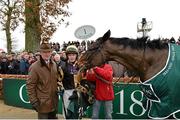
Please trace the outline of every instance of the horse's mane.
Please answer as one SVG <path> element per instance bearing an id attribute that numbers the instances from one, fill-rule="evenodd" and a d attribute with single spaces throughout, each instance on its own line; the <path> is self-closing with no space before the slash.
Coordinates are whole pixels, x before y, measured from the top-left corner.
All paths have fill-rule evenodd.
<path id="1" fill-rule="evenodd" d="M 168 44 L 164 42 L 159 38 L 160 39 L 156 39 L 152 40 L 148 39 L 148 37 L 142 38 L 133 39 L 127 38 L 115 38 L 111 37 L 110 39 L 109 37 L 110 42 L 114 44 L 124 45 L 124 47 L 130 46 L 131 48 L 138 49 L 144 49 L 146 46 L 146 48 L 157 49 L 164 49 L 168 48 Z"/>

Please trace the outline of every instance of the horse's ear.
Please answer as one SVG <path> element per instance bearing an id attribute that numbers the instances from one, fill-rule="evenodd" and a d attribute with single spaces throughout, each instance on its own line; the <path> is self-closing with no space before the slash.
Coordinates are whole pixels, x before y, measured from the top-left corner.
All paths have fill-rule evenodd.
<path id="1" fill-rule="evenodd" d="M 109 29 L 103 36 L 101 42 L 102 43 L 109 39 L 111 34 L 111 31 Z"/>

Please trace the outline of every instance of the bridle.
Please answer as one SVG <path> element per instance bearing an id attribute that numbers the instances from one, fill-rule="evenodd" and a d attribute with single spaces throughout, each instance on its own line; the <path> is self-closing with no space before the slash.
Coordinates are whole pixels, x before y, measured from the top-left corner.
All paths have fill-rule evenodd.
<path id="1" fill-rule="evenodd" d="M 102 51 L 103 46 L 98 44 L 98 46 L 94 48 L 86 50 L 88 51 L 86 52 L 93 52 L 85 58 L 88 60 L 86 61 L 85 66 L 88 68 L 90 68 L 95 67 L 91 64 L 90 64 L 93 58 L 93 56 L 97 54 L 98 53 L 100 53 L 101 57 L 102 64 L 105 64 L 107 61 L 105 56 L 103 52 Z"/>

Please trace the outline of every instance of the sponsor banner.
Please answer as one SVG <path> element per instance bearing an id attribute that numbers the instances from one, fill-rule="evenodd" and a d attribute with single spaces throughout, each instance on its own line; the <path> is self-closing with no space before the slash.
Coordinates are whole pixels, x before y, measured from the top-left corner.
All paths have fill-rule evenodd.
<path id="1" fill-rule="evenodd" d="M 127 119 L 131 119 L 135 118 L 136 119 L 141 118 L 145 119 L 148 118 L 147 115 L 148 110 L 144 109 L 142 102 L 145 98 L 144 94 L 141 90 L 138 84 L 126 84 L 116 83 L 114 86 L 115 100 L 114 98 L 113 105 L 113 111 L 112 115 L 114 119 L 122 119 L 126 118 Z M 4 99 L 4 103 L 8 105 L 25 108 L 32 109 L 32 107 L 28 99 L 28 96 L 26 90 L 26 80 L 10 79 L 3 79 L 3 85 Z M 61 115 L 62 113 L 62 103 L 60 95 L 59 98 L 59 102 L 58 111 Z M 87 117 L 91 117 L 92 111 L 92 107 L 89 107 L 85 114 Z M 101 107 L 100 118 L 103 118 L 104 116 L 104 112 L 105 108 Z M 180 118 L 180 113 L 173 114 L 176 118 Z"/>

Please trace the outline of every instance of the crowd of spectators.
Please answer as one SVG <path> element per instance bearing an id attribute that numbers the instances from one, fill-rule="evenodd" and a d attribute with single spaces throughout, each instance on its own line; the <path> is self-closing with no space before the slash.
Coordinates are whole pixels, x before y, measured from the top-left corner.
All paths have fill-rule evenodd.
<path id="1" fill-rule="evenodd" d="M 52 42 L 54 43 L 50 42 L 50 44 L 54 50 L 54 51 L 58 52 L 61 51 L 65 51 L 66 47 L 70 45 L 75 45 L 78 49 L 80 53 L 85 50 L 86 50 L 86 41 L 78 42 L 80 41 L 70 41 L 66 43 L 65 41 L 61 46 L 58 42 L 56 43 Z M 89 41 L 88 39 L 87 43 L 87 47 L 88 46 L 93 43 L 93 41 Z"/>
<path id="2" fill-rule="evenodd" d="M 22 52 L 17 54 L 15 53 L 8 54 L 4 52 L 1 52 L 0 55 L 0 74 L 21 74 L 25 75 L 28 74 L 28 70 L 30 65 L 34 62 L 39 59 L 38 54 L 34 54 L 31 52 Z"/>
<path id="3" fill-rule="evenodd" d="M 38 60 L 40 55 L 40 54 L 38 51 L 34 53 L 32 52 L 23 52 L 17 53 L 11 52 L 13 53 L 8 54 L 5 52 L 0 52 L 0 74 L 19 74 L 26 75 L 28 74 L 28 70 L 31 64 Z M 86 50 L 86 42 L 84 41 L 80 42 L 76 41 L 72 41 L 67 43 L 64 42 L 62 46 L 58 43 L 50 43 L 53 49 L 52 56 L 55 56 L 56 54 L 56 58 L 55 59 L 59 57 L 60 59 L 64 61 L 66 60 L 66 56 L 65 51 L 67 46 L 71 45 L 75 45 L 79 50 L 80 53 L 85 50 Z M 87 41 L 88 46 L 93 42 L 91 41 Z"/>
<path id="4" fill-rule="evenodd" d="M 70 45 L 75 45 L 77 47 L 79 52 L 81 53 L 81 52 L 86 50 L 86 41 L 78 42 L 80 41 L 70 41 L 67 43 L 64 42 L 62 46 L 62 51 L 65 51 L 66 47 Z M 90 46 L 93 42 L 94 41 L 89 41 L 88 39 L 87 43 L 87 47 Z M 88 49 L 89 48 L 87 48 L 87 49 Z"/>

